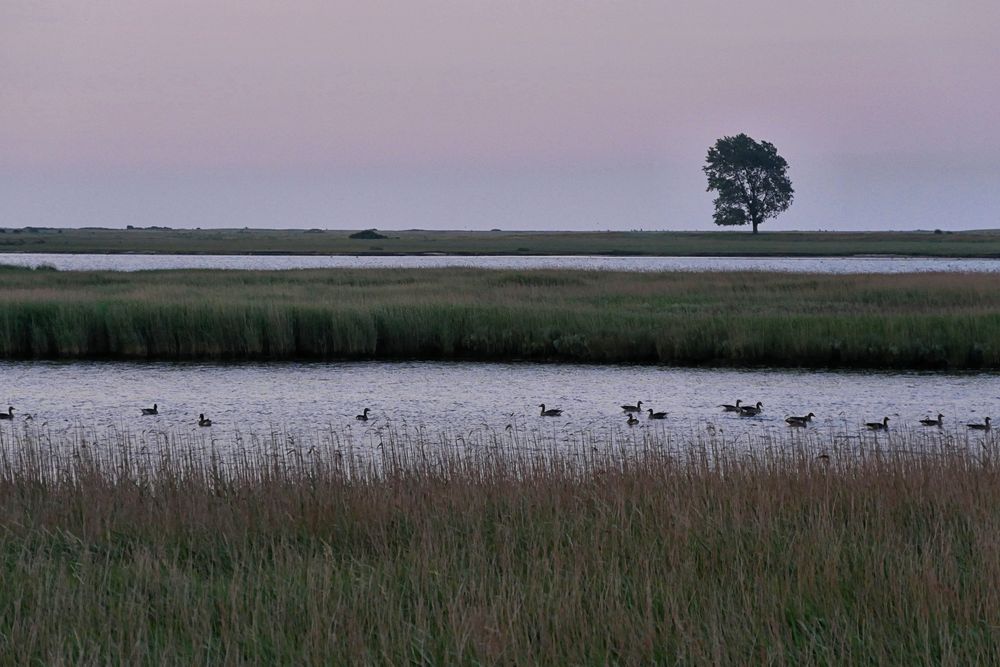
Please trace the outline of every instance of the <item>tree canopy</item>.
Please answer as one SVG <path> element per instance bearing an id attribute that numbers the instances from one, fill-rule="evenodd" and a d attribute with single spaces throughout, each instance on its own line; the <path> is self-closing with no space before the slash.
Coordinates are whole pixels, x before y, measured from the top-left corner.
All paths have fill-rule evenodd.
<path id="1" fill-rule="evenodd" d="M 758 142 L 742 133 L 736 136 L 720 138 L 709 150 L 703 170 L 708 178 L 708 192 L 716 191 L 714 220 L 717 225 L 738 225 L 751 224 L 755 234 L 758 230 L 758 225 L 788 209 L 792 202 L 794 191 L 787 173 L 788 165 L 785 159 L 778 154 L 774 145 L 766 141 Z"/>

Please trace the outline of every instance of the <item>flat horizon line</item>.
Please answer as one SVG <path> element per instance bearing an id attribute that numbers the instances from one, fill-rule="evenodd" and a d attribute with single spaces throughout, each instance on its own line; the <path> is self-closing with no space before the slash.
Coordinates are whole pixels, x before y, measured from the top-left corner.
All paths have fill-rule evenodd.
<path id="1" fill-rule="evenodd" d="M 321 227 L 215 227 L 127 226 L 123 227 L 101 226 L 62 227 L 38 225 L 19 226 L 0 226 L 0 230 L 107 231 L 119 232 L 134 231 L 221 232 L 300 232 L 304 233 L 378 231 L 404 233 L 521 234 L 579 234 L 584 235 L 607 234 L 679 234 L 692 235 L 709 234 L 754 236 L 748 229 L 722 230 L 618 229 L 594 230 L 560 229 L 449 229 L 366 227 L 325 228 Z M 903 229 L 811 230 L 805 229 L 759 230 L 756 236 L 782 234 L 809 234 L 813 235 L 832 234 L 854 235 L 861 234 L 973 234 L 1000 233 L 1000 227 L 985 227 L 964 229 Z"/>

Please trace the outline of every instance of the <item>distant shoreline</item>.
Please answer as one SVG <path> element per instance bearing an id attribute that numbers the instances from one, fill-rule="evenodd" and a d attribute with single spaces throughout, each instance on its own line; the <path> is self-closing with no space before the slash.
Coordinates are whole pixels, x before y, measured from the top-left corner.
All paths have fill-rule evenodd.
<path id="1" fill-rule="evenodd" d="M 587 256 L 610 257 L 781 257 L 804 258 L 837 257 L 889 257 L 1000 258 L 1000 230 L 941 232 L 762 232 L 756 236 L 748 232 L 717 231 L 697 232 L 604 232 L 396 231 L 374 232 L 386 238 L 350 238 L 357 230 L 132 229 L 126 230 L 87 228 L 83 229 L 29 228 L 0 228 L 0 253 L 93 254 L 270 255 L 339 256 Z"/>

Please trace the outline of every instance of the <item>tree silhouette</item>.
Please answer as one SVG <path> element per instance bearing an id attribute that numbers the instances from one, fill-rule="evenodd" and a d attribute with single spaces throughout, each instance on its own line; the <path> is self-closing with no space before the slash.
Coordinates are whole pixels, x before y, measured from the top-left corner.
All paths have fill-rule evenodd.
<path id="1" fill-rule="evenodd" d="M 777 152 L 774 145 L 765 141 L 758 142 L 742 133 L 736 136 L 720 138 L 709 150 L 703 170 L 708 178 L 708 191 L 718 193 L 714 201 L 714 220 L 717 225 L 737 225 L 752 224 L 754 234 L 758 233 L 758 225 L 788 209 L 793 200 L 794 191 L 787 175 L 788 163 Z"/>

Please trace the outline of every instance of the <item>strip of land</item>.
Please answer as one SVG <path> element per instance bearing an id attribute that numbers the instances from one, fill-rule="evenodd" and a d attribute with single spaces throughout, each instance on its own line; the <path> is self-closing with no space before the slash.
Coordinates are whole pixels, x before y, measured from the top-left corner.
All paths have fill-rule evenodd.
<path id="1" fill-rule="evenodd" d="M 475 455 L 464 442 L 392 443 L 380 449 L 384 468 L 354 467 L 346 453 L 267 441 L 239 451 L 229 466 L 171 435 L 174 450 L 149 451 L 124 433 L 112 441 L 63 441 L 4 426 L 0 440 L 0 619 L 2 652 L 10 664 L 196 664 L 258 662 L 273 664 L 998 664 L 1000 648 L 1000 470 L 993 446 L 918 438 L 869 442 L 867 454 L 837 451 L 832 441 L 819 457 L 797 438 L 724 446 L 682 462 L 664 453 L 665 443 L 647 439 L 595 442 L 578 458 L 512 449 L 507 435 Z"/>
<path id="2" fill-rule="evenodd" d="M 549 270 L 499 271 L 468 269 L 371 270 L 67 272 L 0 267 L 0 358 L 221 360 L 316 359 L 439 359 L 657 363 L 695 365 L 891 368 L 1000 368 L 1000 276 L 991 274 L 817 275 L 774 273 L 628 273 Z"/>
<path id="3" fill-rule="evenodd" d="M 705 256 L 791 256 L 800 257 L 878 255 L 933 257 L 1000 257 L 1000 230 L 949 232 L 765 232 L 755 235 L 743 231 L 685 232 L 551 232 L 385 231 L 375 233 L 386 238 L 350 238 L 358 230 L 276 230 L 242 229 L 189 230 L 169 229 L 60 229 L 36 228 L 0 228 L 0 252 L 55 253 L 129 253 L 186 254 L 399 255 L 416 254 L 495 255 Z"/>

